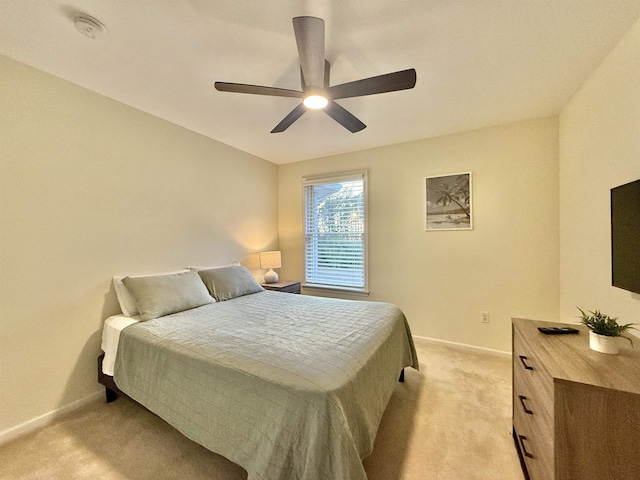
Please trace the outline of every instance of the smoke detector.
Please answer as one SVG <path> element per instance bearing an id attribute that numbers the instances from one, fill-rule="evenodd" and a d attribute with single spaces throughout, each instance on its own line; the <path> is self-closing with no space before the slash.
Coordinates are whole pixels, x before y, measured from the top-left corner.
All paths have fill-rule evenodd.
<path id="1" fill-rule="evenodd" d="M 106 33 L 106 26 L 93 17 L 83 13 L 78 13 L 74 19 L 75 28 L 83 35 L 91 39 L 101 39 Z"/>

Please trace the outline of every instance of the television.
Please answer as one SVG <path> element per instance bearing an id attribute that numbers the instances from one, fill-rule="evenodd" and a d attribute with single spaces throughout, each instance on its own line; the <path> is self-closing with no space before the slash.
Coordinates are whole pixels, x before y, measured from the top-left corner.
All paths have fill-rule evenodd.
<path id="1" fill-rule="evenodd" d="M 640 179 L 611 189 L 611 220 L 612 260 L 612 285 L 632 292 L 640 294 Z"/>

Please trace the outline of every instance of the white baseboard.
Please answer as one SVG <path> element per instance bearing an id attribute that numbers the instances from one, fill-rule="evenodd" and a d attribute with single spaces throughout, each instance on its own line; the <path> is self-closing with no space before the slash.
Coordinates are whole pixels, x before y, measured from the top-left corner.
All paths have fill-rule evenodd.
<path id="1" fill-rule="evenodd" d="M 97 392 L 89 396 L 71 403 L 47 413 L 16 426 L 0 432 L 0 445 L 36 430 L 49 424 L 63 415 L 105 396 L 104 392 Z"/>
<path id="2" fill-rule="evenodd" d="M 511 357 L 512 353 L 510 352 L 492 349 L 466 344 L 454 342 L 438 339 L 413 335 L 414 340 L 415 339 L 429 343 L 440 344 L 445 345 L 463 350 L 474 351 L 478 353 L 482 353 L 496 355 L 506 357 Z"/>

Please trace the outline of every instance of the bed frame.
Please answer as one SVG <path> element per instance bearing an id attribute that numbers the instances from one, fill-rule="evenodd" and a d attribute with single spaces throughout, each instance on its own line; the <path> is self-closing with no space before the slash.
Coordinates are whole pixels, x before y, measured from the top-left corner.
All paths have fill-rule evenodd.
<path id="1" fill-rule="evenodd" d="M 102 366 L 104 358 L 104 353 L 98 357 L 98 382 L 105 386 L 106 392 L 106 402 L 109 403 L 115 401 L 120 395 L 127 396 L 123 392 L 119 390 L 114 381 L 113 377 L 105 374 L 103 372 Z"/>
<path id="2" fill-rule="evenodd" d="M 118 389 L 112 376 L 107 375 L 103 373 L 102 366 L 104 358 L 104 353 L 98 357 L 98 382 L 105 386 L 106 396 L 106 402 L 109 403 L 115 401 L 120 395 L 124 396 L 128 398 L 126 394 Z M 398 381 L 400 382 L 404 382 L 404 367 L 400 373 Z"/>

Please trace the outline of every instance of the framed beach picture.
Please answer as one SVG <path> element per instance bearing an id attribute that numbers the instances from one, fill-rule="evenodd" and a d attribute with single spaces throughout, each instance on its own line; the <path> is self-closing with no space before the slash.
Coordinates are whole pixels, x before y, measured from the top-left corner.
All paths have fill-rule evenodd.
<path id="1" fill-rule="evenodd" d="M 472 189 L 471 172 L 429 177 L 425 178 L 425 231 L 458 230 L 471 230 L 473 226 L 472 203 Z"/>

